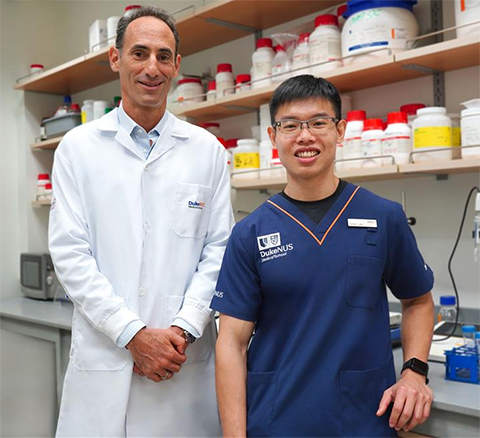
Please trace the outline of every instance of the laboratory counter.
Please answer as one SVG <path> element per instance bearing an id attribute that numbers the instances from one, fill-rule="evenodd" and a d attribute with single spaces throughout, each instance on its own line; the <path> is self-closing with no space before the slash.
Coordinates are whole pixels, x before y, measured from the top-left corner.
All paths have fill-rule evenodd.
<path id="1" fill-rule="evenodd" d="M 480 436 L 480 385 L 448 381 L 444 379 L 445 373 L 445 367 L 443 363 L 429 362 L 430 369 L 429 374 L 430 386 L 434 392 L 434 400 L 430 419 L 424 424 L 415 429 L 414 432 L 432 436 L 451 437 L 459 437 Z M 59 302 L 55 303 L 34 300 L 22 297 L 3 298 L 0 303 L 1 328 L 53 341 L 57 350 L 57 391 L 60 396 L 63 377 L 66 367 L 68 356 L 73 305 L 69 303 Z M 394 359 L 398 377 L 403 364 L 402 349 L 397 347 L 393 352 Z M 43 327 L 44 337 L 38 327 Z"/>

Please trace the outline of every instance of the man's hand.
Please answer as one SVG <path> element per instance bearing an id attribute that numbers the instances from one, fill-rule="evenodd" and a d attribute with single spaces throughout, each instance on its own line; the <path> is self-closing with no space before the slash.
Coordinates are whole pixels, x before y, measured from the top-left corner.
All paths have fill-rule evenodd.
<path id="1" fill-rule="evenodd" d="M 142 328 L 127 345 L 130 352 L 135 363 L 134 368 L 134 372 L 140 375 L 144 375 L 151 380 L 158 382 L 171 379 L 174 373 L 178 373 L 181 369 L 181 365 L 186 361 L 186 356 L 180 352 L 185 350 L 183 337 L 178 335 L 172 329 L 154 329 Z"/>
<path id="2" fill-rule="evenodd" d="M 183 329 L 177 326 L 170 326 L 170 328 L 169 329 L 173 331 L 176 334 L 180 336 L 184 339 L 184 344 L 178 348 L 178 350 L 181 354 L 185 354 L 185 352 L 187 348 L 189 345 L 189 343 L 185 340 L 184 331 Z"/>
<path id="3" fill-rule="evenodd" d="M 390 403 L 394 402 L 392 412 L 389 421 L 389 425 L 397 431 L 401 430 L 408 431 L 425 422 L 429 416 L 433 399 L 433 394 L 430 388 L 426 384 L 425 377 L 408 369 L 403 372 L 400 380 L 385 391 L 379 405 L 376 415 L 381 416 L 385 413 Z"/>

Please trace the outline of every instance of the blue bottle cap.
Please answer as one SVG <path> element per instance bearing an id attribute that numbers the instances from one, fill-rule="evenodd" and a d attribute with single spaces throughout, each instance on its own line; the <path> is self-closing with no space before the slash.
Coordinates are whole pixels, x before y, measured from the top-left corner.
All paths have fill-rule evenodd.
<path id="1" fill-rule="evenodd" d="M 454 296 L 441 296 L 440 299 L 440 305 L 455 305 L 456 303 L 456 297 Z"/>
<path id="2" fill-rule="evenodd" d="M 475 339 L 480 339 L 480 331 L 477 331 L 475 334 Z"/>
<path id="3" fill-rule="evenodd" d="M 475 333 L 475 326 L 471 325 L 465 325 L 463 326 L 462 327 L 462 332 L 465 333 Z"/>
<path id="4" fill-rule="evenodd" d="M 72 99 L 70 95 L 65 95 L 64 98 L 64 102 L 65 104 L 69 103 L 70 104 L 72 103 Z"/>
<path id="5" fill-rule="evenodd" d="M 349 0 L 347 3 L 347 10 L 342 16 L 347 19 L 352 15 L 365 10 L 377 8 L 390 7 L 394 7 L 407 9 L 411 12 L 413 11 L 413 7 L 417 2 L 417 0 Z"/>

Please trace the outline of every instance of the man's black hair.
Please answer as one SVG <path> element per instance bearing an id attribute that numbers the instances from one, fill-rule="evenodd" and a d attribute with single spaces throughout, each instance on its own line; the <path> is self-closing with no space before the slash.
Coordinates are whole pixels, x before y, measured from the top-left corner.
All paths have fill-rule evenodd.
<path id="1" fill-rule="evenodd" d="M 169 27 L 173 34 L 175 39 L 175 56 L 178 54 L 180 39 L 178 31 L 176 27 L 175 21 L 172 16 L 162 9 L 152 6 L 141 6 L 143 7 L 131 11 L 129 15 L 122 17 L 119 21 L 117 28 L 116 47 L 122 56 L 122 53 L 126 30 L 129 24 L 138 18 L 147 17 L 152 17 L 157 18 L 164 22 Z"/>
<path id="2" fill-rule="evenodd" d="M 332 83 L 322 78 L 318 78 L 312 75 L 305 74 L 293 77 L 288 79 L 281 84 L 277 88 L 274 92 L 269 104 L 271 123 L 274 124 L 276 115 L 281 106 L 297 101 L 307 100 L 313 98 L 319 98 L 324 100 L 330 102 L 335 112 L 335 118 L 341 120 L 341 99 L 337 89 Z"/>

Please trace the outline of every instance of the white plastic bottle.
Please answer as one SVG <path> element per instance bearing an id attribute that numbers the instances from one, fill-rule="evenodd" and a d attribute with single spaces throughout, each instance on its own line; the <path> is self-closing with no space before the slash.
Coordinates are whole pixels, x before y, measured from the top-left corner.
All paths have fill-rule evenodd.
<path id="1" fill-rule="evenodd" d="M 44 198 L 45 193 L 46 189 L 46 184 L 51 184 L 50 177 L 48 173 L 44 174 L 38 174 L 37 185 L 37 190 L 36 199 L 39 200 L 45 199 Z"/>
<path id="2" fill-rule="evenodd" d="M 275 46 L 276 54 L 272 61 L 272 82 L 282 82 L 289 78 L 290 64 L 287 54 L 285 50 L 282 45 Z"/>
<path id="3" fill-rule="evenodd" d="M 236 78 L 236 88 L 235 92 L 237 93 L 251 90 L 251 83 L 250 85 L 251 80 L 251 76 L 248 74 L 238 74 Z"/>
<path id="4" fill-rule="evenodd" d="M 346 15 L 347 19 L 342 30 L 342 56 L 359 55 L 344 59 L 345 65 L 359 62 L 363 63 L 369 60 L 374 60 L 379 57 L 383 57 L 389 54 L 389 50 L 378 50 L 382 48 L 388 49 L 395 54 L 404 50 L 406 41 L 416 37 L 419 32 L 419 27 L 416 19 L 412 11 L 418 0 L 407 0 L 374 2 L 375 1 L 349 1 Z"/>
<path id="5" fill-rule="evenodd" d="M 206 100 L 209 101 L 214 101 L 216 97 L 216 81 L 212 81 L 208 83 L 207 88 L 207 93 Z"/>
<path id="6" fill-rule="evenodd" d="M 102 117 L 105 113 L 106 108 L 110 107 L 110 102 L 102 100 L 95 100 L 93 104 L 93 115 L 94 119 L 98 119 Z"/>
<path id="7" fill-rule="evenodd" d="M 343 63 L 340 58 L 342 57 L 341 44 L 341 34 L 338 25 L 338 20 L 336 15 L 327 14 L 315 17 L 315 30 L 310 34 L 309 41 L 310 71 L 314 76 L 321 76 L 323 72 L 337 68 L 342 67 Z M 319 63 L 325 64 L 315 65 Z"/>
<path id="8" fill-rule="evenodd" d="M 384 134 L 383 145 L 383 155 L 392 155 L 395 159 L 395 164 L 408 164 L 409 160 L 409 156 L 412 150 L 411 133 L 411 129 L 408 125 L 408 118 L 406 113 L 402 112 L 393 112 L 388 114 L 387 119 L 388 126 L 387 127 Z M 390 159 L 386 158 L 384 160 L 384 164 L 394 164 Z"/>
<path id="9" fill-rule="evenodd" d="M 217 97 L 220 98 L 230 94 L 234 94 L 235 89 L 235 85 L 234 76 L 232 70 L 232 65 L 227 63 L 217 64 L 217 73 L 215 78 L 216 86 Z"/>
<path id="10" fill-rule="evenodd" d="M 438 161 L 452 160 L 451 120 L 446 114 L 446 108 L 442 107 L 427 107 L 417 110 L 417 117 L 413 122 L 413 152 L 422 151 L 422 153 L 413 154 L 413 162 Z M 443 149 L 443 150 L 431 152 L 432 149 Z"/>
<path id="11" fill-rule="evenodd" d="M 259 149 L 260 157 L 260 173 L 259 171 L 260 178 L 267 178 L 272 176 L 272 172 L 270 170 L 266 170 L 271 168 L 272 154 L 273 147 L 270 140 L 262 141 L 261 140 Z"/>
<path id="12" fill-rule="evenodd" d="M 292 72 L 292 76 L 302 75 L 310 73 L 309 67 L 310 63 L 309 46 L 309 39 L 310 33 L 302 33 L 299 37 L 298 44 L 293 53 L 292 66 L 292 70 L 296 70 Z"/>
<path id="13" fill-rule="evenodd" d="M 345 161 L 341 167 L 346 168 L 357 168 L 361 167 L 362 161 L 357 159 L 363 156 L 362 147 L 362 141 L 361 137 L 363 132 L 364 124 L 366 117 L 366 112 L 362 110 L 355 110 L 347 113 L 347 123 L 344 141 L 343 144 L 343 159 L 356 159 L 355 161 Z"/>
<path id="14" fill-rule="evenodd" d="M 194 103 L 199 103 L 205 101 L 204 89 L 200 78 L 183 78 L 178 81 L 178 86 L 176 92 L 177 97 L 177 101 L 179 104 L 190 105 Z"/>
<path id="15" fill-rule="evenodd" d="M 455 20 L 456 26 L 465 25 L 469 24 L 476 21 L 480 21 L 480 1 L 476 0 L 454 0 L 455 4 Z M 456 29 L 457 37 L 460 38 L 470 35 L 476 35 L 480 34 L 480 22 L 473 25 L 469 25 L 461 28 Z"/>
<path id="16" fill-rule="evenodd" d="M 480 99 L 473 99 L 461 104 L 467 108 L 461 111 L 461 146 L 469 146 L 480 145 Z M 462 149 L 462 157 L 465 158 L 476 157 L 480 156 L 480 146 L 478 147 L 466 148 Z"/>
<path id="17" fill-rule="evenodd" d="M 259 146 L 257 140 L 253 139 L 241 139 L 237 141 L 237 146 L 233 152 L 234 166 L 234 173 L 233 178 L 238 179 L 247 179 L 258 178 L 258 172 L 252 171 L 260 168 Z M 246 172 L 245 174 L 241 174 L 242 172 Z"/>
<path id="18" fill-rule="evenodd" d="M 345 4 L 338 7 L 336 13 L 340 30 L 342 30 L 346 20 L 343 16 L 347 11 L 347 5 Z"/>
<path id="19" fill-rule="evenodd" d="M 383 162 L 382 159 L 376 159 L 374 157 L 383 155 L 382 143 L 384 135 L 382 119 L 367 119 L 364 123 L 364 128 L 362 135 L 362 155 L 367 158 L 362 163 L 362 168 L 369 168 L 382 166 Z"/>
<path id="20" fill-rule="evenodd" d="M 273 58 L 275 57 L 275 53 L 272 48 L 273 44 L 272 40 L 269 38 L 261 38 L 257 40 L 256 50 L 252 55 L 252 68 L 251 73 L 252 81 L 252 89 L 262 88 L 271 84 L 272 64 Z"/>
<path id="21" fill-rule="evenodd" d="M 82 105 L 81 110 L 82 124 L 87 123 L 93 120 L 94 120 L 94 116 L 93 111 L 94 100 L 85 100 Z"/>

